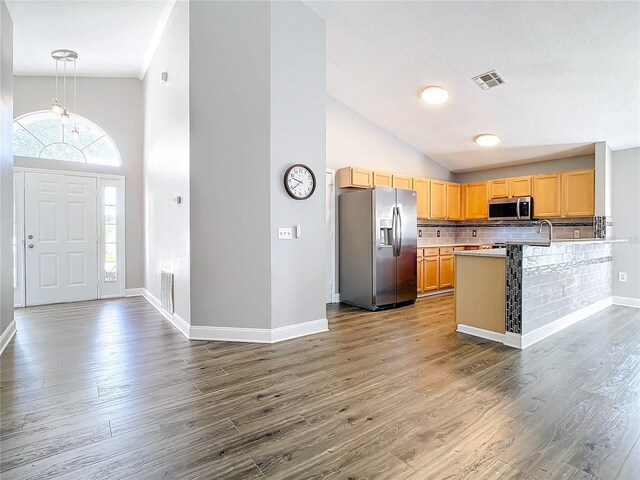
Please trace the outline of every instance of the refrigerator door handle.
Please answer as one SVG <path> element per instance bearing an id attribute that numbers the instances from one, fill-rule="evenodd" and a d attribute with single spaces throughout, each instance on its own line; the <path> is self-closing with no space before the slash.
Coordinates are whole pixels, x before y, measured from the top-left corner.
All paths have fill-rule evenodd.
<path id="1" fill-rule="evenodd" d="M 402 244 L 402 216 L 399 207 L 396 207 L 397 213 L 398 232 L 397 237 L 396 244 L 397 242 L 397 252 L 396 256 L 399 257 L 401 252 Z"/>
<path id="2" fill-rule="evenodd" d="M 392 224 L 393 241 L 392 242 L 393 254 L 394 258 L 398 256 L 398 220 L 398 216 L 397 207 L 393 207 Z"/>

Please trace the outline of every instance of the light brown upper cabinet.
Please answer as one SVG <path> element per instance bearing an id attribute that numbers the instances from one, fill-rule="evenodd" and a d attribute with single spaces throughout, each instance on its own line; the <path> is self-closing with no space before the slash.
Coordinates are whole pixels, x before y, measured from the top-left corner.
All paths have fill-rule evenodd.
<path id="1" fill-rule="evenodd" d="M 490 180 L 488 183 L 489 197 L 490 199 L 509 198 L 509 179 L 498 179 L 494 180 Z"/>
<path id="2" fill-rule="evenodd" d="M 345 167 L 338 170 L 336 174 L 338 188 L 348 188 L 352 187 L 361 188 L 368 188 L 373 186 L 373 171 L 367 169 L 355 167 Z"/>
<path id="3" fill-rule="evenodd" d="M 538 175 L 533 177 L 533 195 L 534 201 L 533 210 L 535 218 L 559 217 L 562 216 L 561 194 L 562 186 L 562 174 L 558 173 Z"/>
<path id="4" fill-rule="evenodd" d="M 515 177 L 509 178 L 509 197 L 523 197 L 532 195 L 532 176 L 523 176 L 521 177 Z"/>
<path id="5" fill-rule="evenodd" d="M 456 183 L 447 182 L 446 187 L 446 194 L 447 198 L 446 202 L 447 208 L 447 214 L 446 218 L 450 220 L 460 220 L 462 217 L 461 210 L 461 185 Z"/>
<path id="6" fill-rule="evenodd" d="M 430 205 L 429 201 L 430 191 L 430 180 L 425 178 L 415 177 L 412 180 L 412 189 L 416 192 L 417 214 L 418 219 L 425 219 L 429 218 L 430 212 Z"/>
<path id="7" fill-rule="evenodd" d="M 430 180 L 430 219 L 445 219 L 447 215 L 447 197 L 446 186 L 447 182 L 436 180 Z"/>
<path id="8" fill-rule="evenodd" d="M 465 219 L 480 219 L 487 218 L 488 212 L 488 193 L 487 182 L 474 182 L 465 184 Z"/>
<path id="9" fill-rule="evenodd" d="M 391 187 L 392 185 L 392 174 L 390 173 L 383 172 L 379 172 L 375 171 L 373 176 L 374 180 L 374 186 L 382 186 Z"/>
<path id="10" fill-rule="evenodd" d="M 532 191 L 531 184 L 531 176 L 524 176 L 520 177 L 516 177 L 490 180 L 488 183 L 488 189 L 489 199 L 531 196 Z"/>
<path id="11" fill-rule="evenodd" d="M 392 179 L 392 186 L 395 188 L 410 190 L 412 189 L 412 177 L 398 174 L 393 174 Z"/>
<path id="12" fill-rule="evenodd" d="M 594 169 L 571 171 L 562 173 L 562 216 L 567 217 L 588 217 L 594 215 L 594 192 L 595 188 L 594 179 Z"/>

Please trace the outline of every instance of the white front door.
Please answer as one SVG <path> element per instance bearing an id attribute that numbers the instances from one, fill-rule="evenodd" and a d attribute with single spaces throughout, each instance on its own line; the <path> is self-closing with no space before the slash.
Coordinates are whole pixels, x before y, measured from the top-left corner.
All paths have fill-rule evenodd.
<path id="1" fill-rule="evenodd" d="M 98 294 L 97 283 L 97 221 L 96 217 L 97 197 L 96 178 L 66 175 L 26 172 L 25 181 L 26 305 L 36 305 L 96 299 Z"/>

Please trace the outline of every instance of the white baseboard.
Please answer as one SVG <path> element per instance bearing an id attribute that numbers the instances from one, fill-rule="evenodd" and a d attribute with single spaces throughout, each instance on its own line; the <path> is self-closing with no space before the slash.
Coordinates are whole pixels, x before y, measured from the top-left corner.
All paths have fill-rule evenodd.
<path id="1" fill-rule="evenodd" d="M 146 289 L 144 288 L 129 288 L 125 290 L 125 297 L 145 296 Z"/>
<path id="2" fill-rule="evenodd" d="M 322 332 L 328 331 L 328 324 L 327 319 L 321 319 L 272 329 L 256 328 L 224 327 L 198 326 L 191 326 L 190 331 L 190 338 L 194 340 L 225 341 L 262 343 L 274 343 L 299 337 Z"/>
<path id="3" fill-rule="evenodd" d="M 640 298 L 613 296 L 613 304 L 623 306 L 638 308 L 640 308 Z"/>
<path id="4" fill-rule="evenodd" d="M 461 324 L 458 324 L 457 332 L 458 331 L 494 341 L 502 342 L 504 345 L 522 350 L 579 322 L 610 306 L 617 302 L 612 301 L 613 297 L 608 297 L 593 304 L 571 313 L 549 324 L 527 333 L 523 335 L 510 332 L 507 332 L 503 335 L 493 332 Z"/>
<path id="5" fill-rule="evenodd" d="M 573 312 L 549 324 L 527 333 L 521 336 L 521 349 L 524 349 L 546 338 L 579 322 L 612 305 L 612 297 L 608 297 L 581 309 Z"/>
<path id="6" fill-rule="evenodd" d="M 513 348 L 522 349 L 522 335 L 510 332 L 505 332 L 503 344 Z"/>
<path id="7" fill-rule="evenodd" d="M 162 308 L 160 302 L 155 296 L 145 289 L 141 289 L 143 293 L 144 298 L 183 334 L 187 338 L 191 340 L 226 341 L 261 343 L 274 343 L 316 333 L 328 331 L 328 322 L 326 318 L 272 329 L 228 327 L 192 326 L 178 315 L 170 313 Z"/>
<path id="8" fill-rule="evenodd" d="M 505 334 L 492 331 L 462 324 L 458 324 L 456 330 L 459 332 L 490 340 L 503 343 L 505 338 Z"/>
<path id="9" fill-rule="evenodd" d="M 421 294 L 417 295 L 417 299 L 433 296 L 449 293 L 454 292 L 454 288 L 447 288 L 447 289 L 428 291 L 430 292 L 419 293 Z"/>
<path id="10" fill-rule="evenodd" d="M 186 338 L 190 338 L 190 326 L 188 322 L 183 319 L 178 315 L 174 313 L 172 314 L 161 307 L 161 303 L 155 296 L 145 289 L 140 289 L 144 292 L 143 294 L 144 298 L 161 314 L 179 330 Z"/>
<path id="11" fill-rule="evenodd" d="M 15 318 L 0 336 L 0 355 L 2 354 L 7 346 L 13 338 L 17 331 Z"/>
<path id="12" fill-rule="evenodd" d="M 325 317 L 321 319 L 315 320 L 271 329 L 271 343 L 279 342 L 312 334 L 324 332 L 328 331 L 328 321 Z"/>
<path id="13" fill-rule="evenodd" d="M 340 294 L 338 293 L 334 293 L 332 297 L 332 303 L 340 303 Z"/>

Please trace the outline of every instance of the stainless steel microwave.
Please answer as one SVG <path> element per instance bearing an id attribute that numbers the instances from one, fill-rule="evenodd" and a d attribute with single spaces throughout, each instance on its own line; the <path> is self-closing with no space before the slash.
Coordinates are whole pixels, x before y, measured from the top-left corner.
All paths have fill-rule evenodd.
<path id="1" fill-rule="evenodd" d="M 488 218 L 491 220 L 531 220 L 533 217 L 533 201 L 532 197 L 518 197 L 514 198 L 493 199 L 489 201 L 488 212 Z"/>

